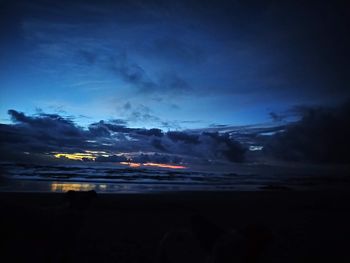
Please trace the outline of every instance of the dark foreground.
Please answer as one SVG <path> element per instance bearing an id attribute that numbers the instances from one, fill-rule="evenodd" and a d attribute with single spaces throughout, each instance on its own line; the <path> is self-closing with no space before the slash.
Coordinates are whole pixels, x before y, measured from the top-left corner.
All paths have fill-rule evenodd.
<path id="1" fill-rule="evenodd" d="M 1 207 L 1 262 L 231 262 L 350 262 L 350 193 L 333 191 L 277 191 L 251 192 L 194 193 L 99 195 L 95 198 L 93 194 L 12 193 L 0 193 Z"/>

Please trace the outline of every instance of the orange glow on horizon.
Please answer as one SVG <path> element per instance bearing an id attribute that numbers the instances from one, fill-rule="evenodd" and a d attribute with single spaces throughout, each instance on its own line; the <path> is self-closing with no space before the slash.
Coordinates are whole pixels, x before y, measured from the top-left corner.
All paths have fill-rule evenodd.
<path id="1" fill-rule="evenodd" d="M 77 160 L 82 161 L 86 160 L 95 161 L 98 156 L 102 156 L 106 157 L 111 156 L 105 152 L 101 151 L 84 151 L 86 152 L 72 153 L 59 153 L 55 152 L 51 153 L 53 154 L 55 158 L 66 158 L 72 160 Z M 127 162 L 121 162 L 118 164 L 126 165 L 130 167 L 135 168 L 145 166 L 162 168 L 177 169 L 184 169 L 188 168 L 188 167 L 181 165 L 177 165 L 158 163 L 149 162 L 145 163 Z"/>
<path id="2" fill-rule="evenodd" d="M 120 164 L 124 165 L 128 165 L 130 167 L 136 167 L 147 166 L 163 168 L 178 169 L 184 169 L 188 168 L 186 166 L 176 165 L 165 164 L 157 163 L 150 163 L 152 162 L 144 163 L 140 164 L 142 163 L 125 162 L 120 162 Z"/>
<path id="3" fill-rule="evenodd" d="M 165 168 L 178 169 L 183 169 L 187 168 L 187 167 L 179 165 L 171 165 L 167 164 L 151 163 L 145 163 L 142 165 L 146 166 L 150 166 L 157 167 Z"/>
<path id="4" fill-rule="evenodd" d="M 127 165 L 131 167 L 139 167 L 142 165 L 140 163 L 136 163 L 126 162 L 120 162 L 120 164 L 125 165 Z"/>

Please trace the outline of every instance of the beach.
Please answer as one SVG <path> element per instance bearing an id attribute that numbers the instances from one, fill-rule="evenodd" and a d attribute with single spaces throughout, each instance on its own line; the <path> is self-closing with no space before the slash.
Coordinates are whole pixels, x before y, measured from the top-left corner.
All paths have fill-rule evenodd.
<path id="1" fill-rule="evenodd" d="M 267 191 L 213 192 L 180 192 L 145 194 L 99 194 L 95 197 L 79 196 L 72 200 L 62 193 L 0 193 L 1 211 L 2 262 L 172 262 L 158 256 L 167 252 L 167 256 L 179 257 L 184 262 L 206 262 L 221 237 L 233 232 L 231 236 L 239 241 L 223 243 L 231 246 L 230 250 L 240 252 L 238 247 L 259 240 L 261 249 L 255 259 L 235 262 L 349 262 L 348 246 L 350 242 L 350 192 L 330 190 L 324 191 L 292 191 L 275 189 Z M 186 233 L 180 235 L 182 241 L 177 243 L 165 237 L 174 236 L 178 233 Z M 197 252 L 187 256 L 183 249 L 183 244 L 188 244 L 188 250 Z M 198 261 L 193 256 L 197 255 Z"/>

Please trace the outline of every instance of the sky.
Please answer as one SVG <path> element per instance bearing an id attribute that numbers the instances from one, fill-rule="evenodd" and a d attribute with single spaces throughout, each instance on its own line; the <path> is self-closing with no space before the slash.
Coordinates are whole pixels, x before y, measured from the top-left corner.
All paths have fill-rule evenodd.
<path id="1" fill-rule="evenodd" d="M 118 161 L 132 160 L 183 163 L 243 162 L 279 158 L 285 160 L 346 162 L 347 130 L 349 103 L 349 11 L 341 1 L 185 1 L 155 1 L 61 0 L 5 1 L 0 1 L 0 131 L 1 147 L 9 153 L 3 159 L 27 159 L 28 155 L 53 156 L 62 153 L 68 154 L 81 153 L 96 161 L 111 157 Z M 335 142 L 336 146 L 325 145 L 324 140 Z M 337 147 L 340 139 L 345 149 Z"/>

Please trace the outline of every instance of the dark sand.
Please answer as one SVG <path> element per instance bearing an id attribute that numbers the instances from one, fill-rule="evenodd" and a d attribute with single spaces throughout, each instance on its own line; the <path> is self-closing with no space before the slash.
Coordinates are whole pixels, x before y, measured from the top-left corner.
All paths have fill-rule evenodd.
<path id="1" fill-rule="evenodd" d="M 70 208 L 65 195 L 49 193 L 0 193 L 1 207 L 1 262 L 156 262 L 156 255 L 165 251 L 159 252 L 159 243 L 167 232 L 195 233 L 197 243 L 185 235 L 183 243 L 190 247 L 200 243 L 200 256 L 191 262 L 203 262 L 205 257 L 211 254 L 205 244 L 214 244 L 219 231 L 235 230 L 240 240 L 260 241 L 264 244 L 256 259 L 241 261 L 232 259 L 226 262 L 350 262 L 350 193 L 343 191 L 277 191 L 245 192 L 209 192 L 154 194 L 99 194 L 92 204 L 85 206 L 83 201 L 75 207 Z M 246 241 L 238 241 L 231 250 L 238 253 L 243 253 L 240 249 Z M 174 250 L 183 250 L 182 244 L 173 246 Z M 254 248 L 244 250 L 254 253 Z"/>

